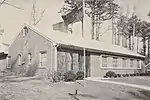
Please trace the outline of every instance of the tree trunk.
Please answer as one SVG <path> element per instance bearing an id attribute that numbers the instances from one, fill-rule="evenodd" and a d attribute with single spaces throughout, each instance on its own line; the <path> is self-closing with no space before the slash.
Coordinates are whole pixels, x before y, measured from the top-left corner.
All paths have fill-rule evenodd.
<path id="1" fill-rule="evenodd" d="M 143 37 L 143 54 L 145 57 L 146 53 L 146 39 L 147 38 Z"/>
<path id="2" fill-rule="evenodd" d="M 148 58 L 150 58 L 150 37 L 148 37 Z"/>
<path id="3" fill-rule="evenodd" d="M 129 50 L 131 50 L 131 35 L 129 35 Z"/>

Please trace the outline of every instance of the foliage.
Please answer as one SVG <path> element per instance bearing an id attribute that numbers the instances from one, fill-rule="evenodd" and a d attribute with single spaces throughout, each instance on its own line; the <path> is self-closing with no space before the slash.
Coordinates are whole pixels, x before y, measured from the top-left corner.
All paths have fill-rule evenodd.
<path id="1" fill-rule="evenodd" d="M 38 68 L 38 64 L 36 62 L 27 66 L 29 66 L 29 67 L 26 72 L 25 74 L 27 77 L 34 76 L 35 75 Z"/>
<path id="2" fill-rule="evenodd" d="M 121 74 L 117 74 L 117 77 L 121 77 Z"/>
<path id="3" fill-rule="evenodd" d="M 102 22 L 110 19 L 118 17 L 118 9 L 120 8 L 118 4 L 113 0 L 92 0 L 87 1 L 85 0 L 85 14 L 86 14 L 90 17 L 92 18 L 92 39 L 94 39 L 94 35 L 95 33 L 94 29 L 98 29 L 99 31 L 100 26 Z M 65 17 L 65 20 L 68 20 L 66 21 L 71 23 L 77 22 L 74 20 L 82 21 L 83 15 L 82 11 L 84 11 L 80 8 L 82 8 L 82 0 L 65 0 L 65 3 L 61 9 L 60 12 L 62 15 L 63 17 L 65 13 L 66 15 L 64 16 L 70 16 L 66 19 Z M 96 31 L 96 37 L 99 34 L 99 33 L 100 32 Z M 71 20 L 73 21 L 68 21 L 70 20 Z M 97 23 L 98 21 L 98 25 Z"/>
<path id="4" fill-rule="evenodd" d="M 76 74 L 76 80 L 83 80 L 84 78 L 84 72 L 82 71 L 78 71 Z"/>
<path id="5" fill-rule="evenodd" d="M 111 71 L 108 71 L 106 74 L 106 76 L 111 77 L 115 77 L 116 76 L 115 72 Z"/>
<path id="6" fill-rule="evenodd" d="M 68 82 L 69 81 L 75 81 L 76 79 L 76 73 L 75 75 L 73 71 L 66 71 L 68 72 L 64 73 L 64 81 Z"/>
<path id="7" fill-rule="evenodd" d="M 52 77 L 53 82 L 61 82 L 59 81 L 63 80 L 63 75 L 59 72 L 54 72 L 53 76 Z"/>

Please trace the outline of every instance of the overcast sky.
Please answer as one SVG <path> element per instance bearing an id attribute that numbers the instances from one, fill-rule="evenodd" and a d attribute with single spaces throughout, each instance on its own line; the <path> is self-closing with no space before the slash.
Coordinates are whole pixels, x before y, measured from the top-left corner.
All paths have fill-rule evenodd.
<path id="1" fill-rule="evenodd" d="M 24 10 L 20 10 L 4 4 L 0 7 L 0 21 L 1 27 L 5 30 L 3 34 L 3 42 L 7 43 L 11 43 L 13 39 L 20 31 L 24 23 L 31 23 L 31 16 L 33 1 L 35 0 L 6 0 L 6 2 L 10 3 L 23 9 Z M 44 16 L 40 23 L 39 23 L 37 27 L 40 27 L 44 29 L 47 28 L 52 28 L 52 24 L 53 24 L 62 20 L 58 13 L 63 3 L 63 0 L 37 0 L 36 10 L 37 14 L 38 17 L 42 11 L 42 10 L 46 9 Z M 145 20 L 150 20 L 147 16 L 147 14 L 150 8 L 150 0 L 118 0 L 122 8 L 121 8 L 124 13 L 128 12 L 132 13 L 133 11 L 134 8 L 135 10 L 137 15 L 141 18 Z M 2 0 L 0 0 L 0 1 L 4 1 Z"/>

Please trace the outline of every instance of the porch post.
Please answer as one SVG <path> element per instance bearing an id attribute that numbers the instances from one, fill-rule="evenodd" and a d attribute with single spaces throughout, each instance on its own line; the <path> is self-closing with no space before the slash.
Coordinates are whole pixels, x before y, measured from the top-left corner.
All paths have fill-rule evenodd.
<path id="1" fill-rule="evenodd" d="M 86 56 L 85 47 L 83 48 L 84 50 L 83 49 L 84 53 L 84 85 L 85 87 L 85 83 L 86 71 Z"/>
<path id="2" fill-rule="evenodd" d="M 57 71 L 57 47 L 54 47 L 54 71 Z"/>

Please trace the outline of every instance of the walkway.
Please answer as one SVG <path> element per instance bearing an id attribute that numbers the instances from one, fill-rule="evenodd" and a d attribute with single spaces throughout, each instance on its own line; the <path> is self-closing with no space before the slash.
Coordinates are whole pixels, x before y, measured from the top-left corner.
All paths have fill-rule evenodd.
<path id="1" fill-rule="evenodd" d="M 94 81 L 97 82 L 106 83 L 120 85 L 127 86 L 135 88 L 144 89 L 150 91 L 150 87 L 142 85 L 130 84 L 121 82 L 117 82 L 109 80 L 103 80 L 99 78 L 87 78 L 86 80 Z"/>

